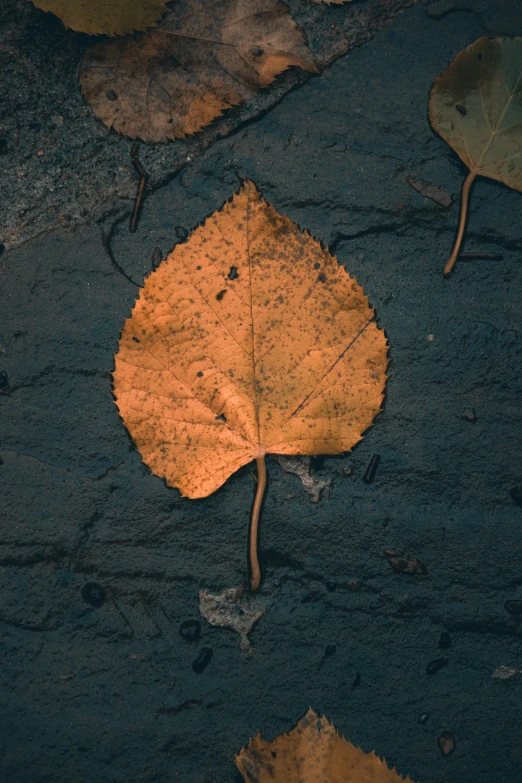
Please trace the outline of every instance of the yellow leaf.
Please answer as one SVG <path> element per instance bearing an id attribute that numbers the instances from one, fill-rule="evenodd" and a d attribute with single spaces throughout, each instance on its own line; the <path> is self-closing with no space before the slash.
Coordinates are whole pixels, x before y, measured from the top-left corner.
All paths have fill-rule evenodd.
<path id="1" fill-rule="evenodd" d="M 65 26 L 77 31 L 90 34 L 122 35 L 136 31 L 143 31 L 154 25 L 168 9 L 163 0 L 32 0 L 35 6 L 47 12 L 52 12 L 61 19 Z"/>
<path id="2" fill-rule="evenodd" d="M 446 72 L 436 78 L 429 97 L 429 115 L 432 126 L 457 153 L 470 170 L 463 186 L 459 230 L 454 249 L 444 271 L 447 276 L 456 262 L 464 232 L 470 187 L 478 174 L 500 181 L 522 192 L 522 37 L 489 39 L 482 37 L 459 54 Z"/>
<path id="3" fill-rule="evenodd" d="M 115 361 L 114 394 L 121 415 L 146 465 L 189 498 L 202 498 L 214 492 L 239 468 L 256 458 L 260 476 L 251 539 L 252 567 L 259 582 L 255 548 L 257 516 L 265 481 L 265 453 L 294 455 L 337 454 L 350 450 L 370 426 L 381 406 L 386 378 L 387 341 L 361 288 L 317 241 L 263 200 L 252 182 L 246 182 L 221 211 L 213 214 L 149 276 L 131 315 L 124 325 Z"/>
<path id="4" fill-rule="evenodd" d="M 270 741 L 264 740 L 260 733 L 251 739 L 247 747 L 242 749 L 236 758 L 236 764 L 246 783 L 413 783 L 410 778 L 404 778 L 389 767 L 373 751 L 367 754 L 341 737 L 330 722 L 310 709 L 289 733 L 283 734 Z"/>
<path id="5" fill-rule="evenodd" d="M 81 68 L 80 83 L 83 95 L 97 117 L 120 133 L 147 141 L 162 142 L 196 133 L 226 110 L 252 97 L 259 89 L 267 86 L 285 69 L 293 65 L 315 72 L 317 68 L 300 30 L 292 19 L 285 5 L 278 0 L 222 0 L 217 3 L 206 0 L 180 0 L 158 29 L 141 36 L 99 43 L 87 51 Z"/>

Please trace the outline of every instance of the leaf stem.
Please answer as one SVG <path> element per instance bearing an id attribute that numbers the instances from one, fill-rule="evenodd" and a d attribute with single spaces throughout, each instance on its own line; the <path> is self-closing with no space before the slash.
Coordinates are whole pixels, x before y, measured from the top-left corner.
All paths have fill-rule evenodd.
<path id="1" fill-rule="evenodd" d="M 475 169 L 474 171 L 470 171 L 463 184 L 461 195 L 461 208 L 460 219 L 456 241 L 451 255 L 444 269 L 444 276 L 448 277 L 456 263 L 464 233 L 467 218 L 469 193 L 471 186 L 475 179 L 478 173 Z"/>
<path id="2" fill-rule="evenodd" d="M 257 481 L 257 489 L 252 513 L 250 529 L 250 540 L 249 549 L 251 576 L 251 590 L 257 590 L 260 584 L 260 570 L 258 558 L 257 548 L 258 530 L 259 516 L 266 486 L 266 481 L 267 477 L 265 459 L 264 457 L 256 457 L 257 471 L 258 476 Z"/>

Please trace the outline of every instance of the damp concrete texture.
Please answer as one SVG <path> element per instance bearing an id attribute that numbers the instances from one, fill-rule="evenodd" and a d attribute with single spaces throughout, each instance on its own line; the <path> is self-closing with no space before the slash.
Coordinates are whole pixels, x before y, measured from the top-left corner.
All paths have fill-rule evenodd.
<path id="1" fill-rule="evenodd" d="M 3 0 L 0 9 L 0 66 L 1 70 L 0 135 L 0 173 L 3 191 L 10 196 L 0 201 L 0 244 L 9 248 L 55 226 L 71 227 L 97 218 L 110 211 L 116 213 L 134 196 L 136 175 L 130 157 L 132 141 L 109 131 L 95 116 L 82 99 L 78 81 L 83 54 L 100 38 L 67 31 L 57 17 L 39 10 L 28 0 Z M 338 57 L 369 40 L 403 10 L 418 0 L 366 0 L 332 8 L 304 0 L 286 0 L 289 11 L 302 30 L 319 69 L 323 69 Z M 149 175 L 149 190 L 161 187 L 183 167 L 189 165 L 217 139 L 230 133 L 273 107 L 292 89 L 308 80 L 311 74 L 298 68 L 290 68 L 278 77 L 276 82 L 247 102 L 228 111 L 197 135 L 169 144 L 141 145 L 140 155 Z M 175 2 L 168 5 L 175 12 Z"/>
<path id="2" fill-rule="evenodd" d="M 474 183 L 465 250 L 500 254 L 501 259 L 460 261 L 448 280 L 441 275 L 457 229 L 459 192 L 466 168 L 427 122 L 427 96 L 433 80 L 463 48 L 483 35 L 521 33 L 512 2 L 500 19 L 500 3 L 440 2 L 414 5 L 366 43 L 290 94 L 263 116 L 217 142 L 145 201 L 137 233 L 130 235 L 126 214 L 40 235 L 1 258 L 1 524 L 2 779 L 14 783 L 154 781 L 204 783 L 239 783 L 233 756 L 260 728 L 267 739 L 290 729 L 310 706 L 327 716 L 347 738 L 366 751 L 374 750 L 415 783 L 518 783 L 522 770 L 521 542 L 522 510 L 509 490 L 522 485 L 520 462 L 521 308 L 520 193 L 485 178 Z M 268 607 L 250 634 L 254 654 L 243 655 L 235 631 L 211 626 L 199 616 L 198 591 L 218 593 L 245 582 L 247 527 L 255 486 L 249 464 L 212 496 L 199 502 L 184 499 L 145 469 L 124 429 L 111 396 L 111 373 L 118 336 L 158 246 L 164 255 L 238 188 L 238 178 L 250 177 L 274 206 L 331 248 L 369 296 L 391 345 L 385 407 L 364 439 L 348 456 L 313 460 L 315 477 L 331 481 L 328 496 L 312 504 L 299 480 L 268 458 L 269 484 L 261 525 L 262 602 Z M 438 185 L 454 198 L 449 209 L 421 196 L 405 179 L 409 175 Z M 422 561 L 426 574 L 394 571 L 384 549 Z M 444 731 L 455 735 L 455 752 L 443 757 L 437 741 Z M 187 619 L 201 622 L 201 636 L 193 640 L 178 632 Z M 381 455 L 373 484 L 362 480 L 373 454 Z M 513 672 L 498 678 L 500 666 Z"/>

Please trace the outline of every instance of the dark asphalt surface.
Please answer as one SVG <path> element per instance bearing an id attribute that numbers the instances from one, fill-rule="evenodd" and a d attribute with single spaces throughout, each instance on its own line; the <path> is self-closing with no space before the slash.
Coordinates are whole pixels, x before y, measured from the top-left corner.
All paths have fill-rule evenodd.
<path id="1" fill-rule="evenodd" d="M 460 50 L 484 34 L 520 33 L 513 10 L 498 20 L 498 4 L 438 2 L 409 9 L 375 38 L 293 92 L 261 118 L 220 141 L 146 200 L 137 233 L 130 235 L 127 222 L 104 221 L 42 235 L 0 258 L 1 467 L 0 616 L 2 661 L 0 775 L 8 783 L 108 783 L 131 782 L 237 783 L 234 755 L 260 727 L 267 738 L 290 729 L 309 706 L 326 715 L 346 737 L 367 751 L 373 749 L 417 783 L 518 783 L 522 773 L 522 660 L 520 616 L 506 611 L 505 601 L 522 601 L 520 554 L 522 508 L 514 503 L 509 490 L 520 485 L 521 297 L 521 194 L 484 178 L 474 185 L 465 250 L 500 253 L 503 259 L 460 262 L 448 281 L 441 274 L 455 234 L 464 165 L 427 123 L 427 96 L 432 82 Z M 327 245 L 364 288 L 390 341 L 390 373 L 384 410 L 352 455 L 314 460 L 317 478 L 333 479 L 329 496 L 312 505 L 298 479 L 269 459 L 269 486 L 261 525 L 262 597 L 269 607 L 250 636 L 256 652 L 248 658 L 239 651 L 239 635 L 199 618 L 198 590 L 222 591 L 245 581 L 247 524 L 255 485 L 248 465 L 207 500 L 185 500 L 144 468 L 124 429 L 111 396 L 111 373 L 118 335 L 137 295 L 137 285 L 150 270 L 154 247 L 166 254 L 176 242 L 176 226 L 190 231 L 238 188 L 238 176 L 251 178 L 269 201 Z M 423 197 L 405 181 L 409 174 L 437 185 L 455 197 L 449 209 Z M 383 553 L 386 548 L 421 559 L 427 574 L 395 573 Z M 181 622 L 201 619 L 201 639 L 191 643 L 178 634 Z M 454 732 L 456 752 L 444 758 L 436 742 L 443 731 Z M 373 484 L 361 480 L 373 453 L 382 457 Z M 212 649 L 212 659 L 200 674 L 191 667 L 203 647 Z M 501 665 L 517 671 L 507 680 L 492 676 Z M 429 675 L 427 665 L 442 657 L 448 664 Z M 114 264 L 103 245 L 102 233 L 109 234 Z M 441 633 L 449 632 L 451 647 L 439 648 Z M 102 596 L 86 584 L 102 585 Z"/>

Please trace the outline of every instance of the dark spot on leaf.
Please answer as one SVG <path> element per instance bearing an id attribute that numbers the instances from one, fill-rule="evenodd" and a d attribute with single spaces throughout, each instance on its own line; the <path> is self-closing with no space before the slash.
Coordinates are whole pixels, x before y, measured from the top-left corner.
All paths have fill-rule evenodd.
<path id="1" fill-rule="evenodd" d="M 262 48 L 258 47 L 252 47 L 250 50 L 251 55 L 255 57 L 259 57 L 263 55 L 264 54 L 264 50 Z"/>
<path id="2" fill-rule="evenodd" d="M 478 53 L 477 56 L 478 60 L 481 61 L 482 61 L 483 56 L 482 53 Z"/>
<path id="3" fill-rule="evenodd" d="M 140 343 L 140 340 L 135 336 L 132 337 L 132 338 L 136 343 Z"/>
<path id="4" fill-rule="evenodd" d="M 226 418 L 224 414 L 219 414 L 221 415 L 215 416 L 216 420 L 220 420 L 226 423 Z"/>
<path id="5" fill-rule="evenodd" d="M 192 664 L 192 668 L 195 673 L 200 674 L 204 671 L 211 661 L 213 656 L 213 652 L 211 648 L 205 647 L 202 648 L 197 657 Z"/>
<path id="6" fill-rule="evenodd" d="M 228 277 L 229 280 L 233 280 L 239 277 L 236 266 L 231 266 L 230 271 Z"/>
<path id="7" fill-rule="evenodd" d="M 217 301 L 221 301 L 224 297 L 227 292 L 227 290 L 226 289 L 222 289 L 216 296 Z"/>
<path id="8" fill-rule="evenodd" d="M 97 609 L 105 603 L 106 595 L 104 588 L 100 584 L 93 582 L 87 582 L 81 589 L 81 595 L 84 601 Z"/>
<path id="9" fill-rule="evenodd" d="M 321 282 L 326 282 L 326 276 L 324 273 L 320 273 L 317 279 L 317 280 Z"/>
<path id="10" fill-rule="evenodd" d="M 455 108 L 456 108 L 459 113 L 463 116 L 466 116 L 467 112 L 467 109 L 461 104 L 456 104 Z"/>
<path id="11" fill-rule="evenodd" d="M 197 374 L 197 377 L 203 377 L 203 372 L 199 371 Z"/>
<path id="12" fill-rule="evenodd" d="M 271 752 L 272 758 L 276 758 L 277 757 L 277 753 L 274 751 Z"/>
<path id="13" fill-rule="evenodd" d="M 118 96 L 117 95 L 114 90 L 110 89 L 106 91 L 106 96 L 109 100 L 114 101 L 116 100 Z"/>
<path id="14" fill-rule="evenodd" d="M 320 268 L 320 263 L 316 262 L 314 265 L 314 269 L 316 269 L 316 270 Z"/>
<path id="15" fill-rule="evenodd" d="M 187 620 L 182 622 L 179 629 L 179 633 L 182 638 L 187 641 L 192 642 L 196 642 L 200 638 L 201 630 L 201 626 L 199 620 Z"/>

